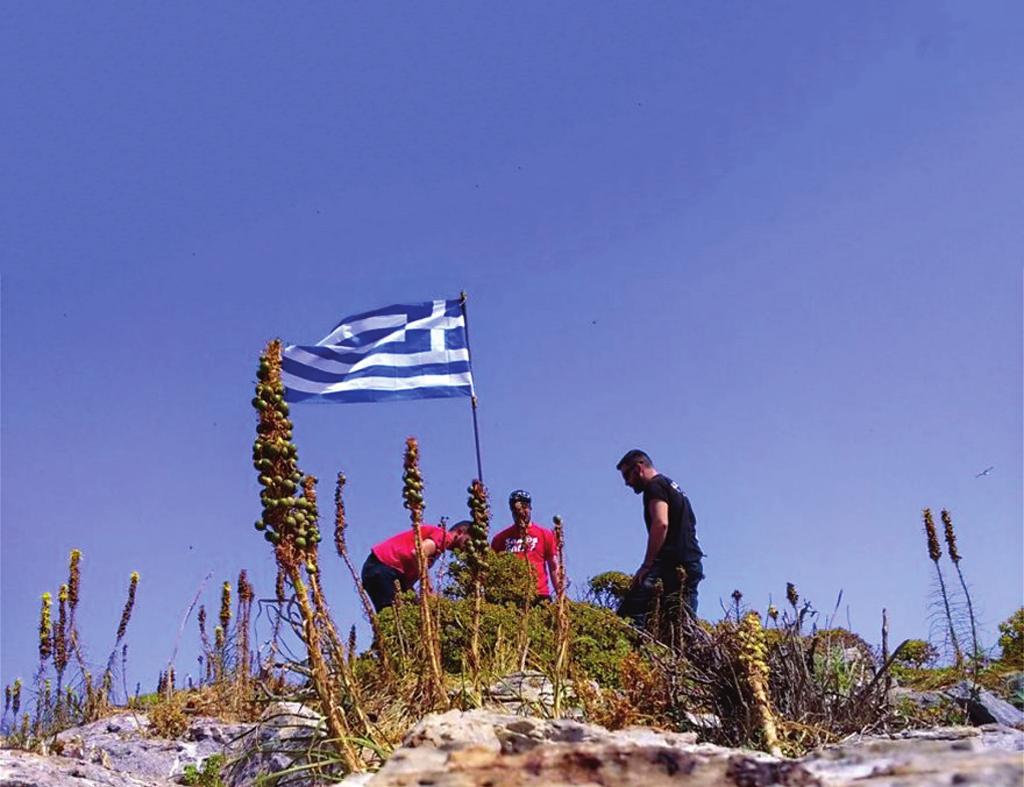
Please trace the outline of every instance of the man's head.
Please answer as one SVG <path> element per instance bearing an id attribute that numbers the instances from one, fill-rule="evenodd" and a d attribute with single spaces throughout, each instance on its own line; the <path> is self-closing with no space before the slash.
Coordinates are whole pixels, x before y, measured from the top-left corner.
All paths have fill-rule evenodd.
<path id="1" fill-rule="evenodd" d="M 449 529 L 450 542 L 450 546 L 457 549 L 461 549 L 465 547 L 470 537 L 470 529 L 473 523 L 469 520 L 464 520 L 457 523 Z"/>
<path id="2" fill-rule="evenodd" d="M 650 457 L 643 451 L 639 449 L 632 449 L 625 454 L 616 465 L 617 470 L 621 473 L 624 483 L 632 489 L 636 494 L 640 494 L 646 486 L 647 482 L 657 474 Z"/>
<path id="3" fill-rule="evenodd" d="M 510 494 L 509 499 L 509 507 L 514 519 L 514 523 L 520 526 L 525 526 L 530 523 L 532 515 L 532 500 L 529 493 L 521 489 L 517 489 Z"/>

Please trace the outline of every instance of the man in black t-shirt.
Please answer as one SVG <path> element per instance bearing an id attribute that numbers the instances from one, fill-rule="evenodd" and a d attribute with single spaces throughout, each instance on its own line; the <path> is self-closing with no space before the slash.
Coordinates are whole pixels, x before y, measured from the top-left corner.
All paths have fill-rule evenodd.
<path id="1" fill-rule="evenodd" d="M 643 496 L 644 521 L 648 532 L 647 546 L 643 562 L 634 575 L 632 584 L 617 612 L 621 616 L 631 618 L 636 625 L 643 626 L 653 603 L 656 581 L 661 580 L 665 597 L 677 592 L 692 614 L 696 614 L 698 597 L 697 586 L 703 577 L 702 554 L 695 531 L 696 519 L 688 499 L 676 483 L 656 470 L 649 456 L 638 448 L 625 453 L 616 466 L 627 486 Z M 681 586 L 678 568 L 685 570 L 685 579 Z"/>

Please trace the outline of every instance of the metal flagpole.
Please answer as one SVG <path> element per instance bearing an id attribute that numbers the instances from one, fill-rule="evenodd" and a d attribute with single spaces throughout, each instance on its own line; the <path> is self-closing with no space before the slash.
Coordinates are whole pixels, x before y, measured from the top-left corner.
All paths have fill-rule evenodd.
<path id="1" fill-rule="evenodd" d="M 471 394 L 471 400 L 477 468 L 477 479 L 483 484 L 483 479 L 480 446 L 477 411 L 477 400 L 474 384 Z M 467 295 L 465 291 L 460 291 L 460 305 L 464 320 L 467 345 L 467 349 L 470 359 L 470 365 L 472 362 L 472 356 L 470 344 L 467 309 L 466 310 Z"/>

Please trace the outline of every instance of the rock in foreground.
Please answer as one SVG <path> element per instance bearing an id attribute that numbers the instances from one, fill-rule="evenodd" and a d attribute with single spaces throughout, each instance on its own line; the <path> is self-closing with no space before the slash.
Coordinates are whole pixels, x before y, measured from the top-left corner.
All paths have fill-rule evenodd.
<path id="1" fill-rule="evenodd" d="M 846 787 L 920 787 L 937 785 L 984 785 L 988 787 L 1020 787 L 1024 782 L 1024 732 L 999 725 L 918 730 L 891 737 L 867 737 L 824 748 L 798 760 L 777 759 L 763 753 L 696 743 L 695 736 L 636 727 L 615 732 L 577 721 L 544 719 L 479 711 L 431 714 L 415 725 L 378 774 L 354 774 L 341 783 L 347 787 L 512 787 L 516 785 L 606 785 L 610 787 L 657 787 L 675 785 L 743 787 L 797 786 Z M 223 776 L 230 787 L 252 787 L 262 773 L 278 771 L 302 754 L 318 718 L 293 707 L 280 707 L 260 725 L 225 725 L 209 720 L 194 720 L 183 742 L 147 737 L 145 717 L 109 718 L 88 727 L 62 733 L 65 756 L 44 756 L 0 749 L 0 787 L 168 787 L 178 781 L 185 764 L 219 752 L 234 760 Z M 308 772 L 292 773 L 289 786 L 313 787 Z"/>
<path id="2" fill-rule="evenodd" d="M 516 785 L 613 785 L 617 787 L 660 787 L 664 785 L 730 785 L 734 787 L 767 787 L 771 785 L 898 787 L 974 784 L 989 787 L 1018 787 L 1024 783 L 1024 733 L 1004 727 L 976 728 L 948 728 L 916 732 L 895 738 L 879 737 L 866 738 L 821 750 L 799 760 L 777 759 L 761 753 L 694 743 L 692 737 L 637 728 L 614 733 L 592 725 L 497 715 L 485 711 L 451 712 L 427 716 L 408 733 L 404 744 L 368 783 L 369 787 L 512 787 Z"/>

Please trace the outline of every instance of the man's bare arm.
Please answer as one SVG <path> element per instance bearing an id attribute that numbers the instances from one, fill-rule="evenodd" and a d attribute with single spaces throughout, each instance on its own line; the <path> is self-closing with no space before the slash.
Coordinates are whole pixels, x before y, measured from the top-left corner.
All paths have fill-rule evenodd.
<path id="1" fill-rule="evenodd" d="M 647 547 L 643 563 L 634 576 L 634 585 L 639 585 L 654 563 L 655 558 L 664 544 L 668 530 L 668 502 L 660 500 L 651 500 L 648 505 L 648 512 L 650 516 L 651 524 L 648 536 Z"/>

